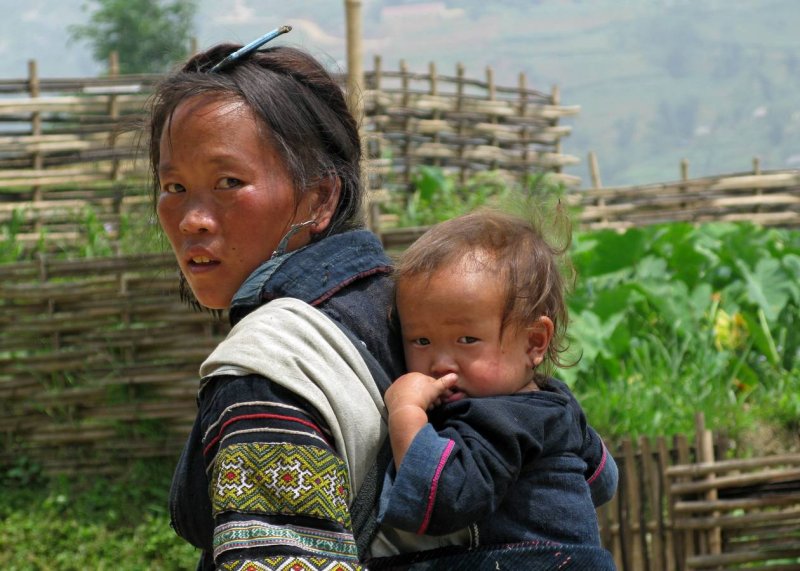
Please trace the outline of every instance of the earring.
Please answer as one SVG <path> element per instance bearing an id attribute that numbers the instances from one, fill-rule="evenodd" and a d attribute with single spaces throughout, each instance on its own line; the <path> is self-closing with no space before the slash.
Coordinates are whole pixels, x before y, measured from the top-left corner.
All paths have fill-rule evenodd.
<path id="1" fill-rule="evenodd" d="M 292 225 L 279 243 L 277 247 L 272 253 L 271 258 L 282 255 L 286 252 L 289 240 L 302 229 L 308 226 L 316 224 L 316 219 L 311 219 L 304 222 Z"/>

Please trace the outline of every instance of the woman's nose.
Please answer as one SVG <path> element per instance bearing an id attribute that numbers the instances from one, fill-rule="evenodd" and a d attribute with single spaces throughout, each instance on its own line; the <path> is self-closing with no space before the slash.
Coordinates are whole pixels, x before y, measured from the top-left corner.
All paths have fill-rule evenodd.
<path id="1" fill-rule="evenodd" d="M 179 223 L 179 228 L 182 233 L 187 234 L 211 232 L 215 230 L 216 226 L 216 220 L 212 210 L 202 203 L 194 203 L 189 205 L 183 214 Z"/>

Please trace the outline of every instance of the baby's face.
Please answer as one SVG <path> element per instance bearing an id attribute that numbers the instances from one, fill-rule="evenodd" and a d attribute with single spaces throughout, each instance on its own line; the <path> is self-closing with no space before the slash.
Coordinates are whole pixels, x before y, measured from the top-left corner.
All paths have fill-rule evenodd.
<path id="1" fill-rule="evenodd" d="M 498 276 L 474 264 L 462 261 L 440 270 L 429 279 L 404 279 L 397 286 L 397 304 L 402 330 L 406 362 L 409 371 L 423 373 L 435 378 L 451 373 L 459 375 L 455 390 L 467 396 L 476 397 L 509 394 L 534 389 L 533 378 L 534 355 L 529 340 L 528 330 L 511 326 L 501 329 L 505 295 Z"/>

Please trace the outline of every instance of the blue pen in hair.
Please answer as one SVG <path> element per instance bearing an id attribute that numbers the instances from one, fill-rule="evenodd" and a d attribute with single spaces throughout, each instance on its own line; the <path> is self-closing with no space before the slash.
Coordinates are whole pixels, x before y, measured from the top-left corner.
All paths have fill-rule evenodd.
<path id="1" fill-rule="evenodd" d="M 232 53 L 212 67 L 209 71 L 212 73 L 217 71 L 228 64 L 251 53 L 278 36 L 291 31 L 291 26 L 284 25 L 258 38 Z"/>

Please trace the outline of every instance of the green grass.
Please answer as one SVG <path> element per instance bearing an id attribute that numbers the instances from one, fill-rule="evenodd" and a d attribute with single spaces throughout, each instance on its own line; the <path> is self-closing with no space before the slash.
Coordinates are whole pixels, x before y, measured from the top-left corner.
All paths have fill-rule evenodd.
<path id="1" fill-rule="evenodd" d="M 3 486 L 6 491 L 0 495 L 0 568 L 9 571 L 55 569 L 60 571 L 97 570 L 129 571 L 194 569 L 198 556 L 197 551 L 175 535 L 169 524 L 167 497 L 172 467 L 168 463 L 149 461 L 133 465 L 126 477 L 114 479 L 88 475 L 73 479 L 48 480 L 38 475 L 36 467 L 23 462 L 5 472 Z"/>

